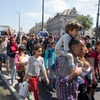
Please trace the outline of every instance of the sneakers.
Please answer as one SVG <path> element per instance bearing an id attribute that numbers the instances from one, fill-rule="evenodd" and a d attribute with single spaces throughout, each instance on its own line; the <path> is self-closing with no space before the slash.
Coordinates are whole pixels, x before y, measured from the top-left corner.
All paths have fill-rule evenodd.
<path id="1" fill-rule="evenodd" d="M 49 86 L 48 89 L 49 91 L 54 92 L 55 92 L 55 89 L 54 88 Z"/>
<path id="2" fill-rule="evenodd" d="M 18 80 L 21 78 L 18 76 L 17 75 L 15 79 Z"/>

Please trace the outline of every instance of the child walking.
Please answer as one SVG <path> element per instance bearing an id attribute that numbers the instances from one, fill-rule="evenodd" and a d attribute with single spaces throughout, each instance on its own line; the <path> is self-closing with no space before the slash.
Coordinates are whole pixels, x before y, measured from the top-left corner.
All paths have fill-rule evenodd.
<path id="1" fill-rule="evenodd" d="M 28 61 L 26 71 L 25 76 L 23 80 L 24 82 L 27 78 L 28 76 L 29 80 L 29 83 L 31 88 L 31 92 L 35 93 L 34 94 L 34 96 L 35 100 L 39 100 L 39 92 L 38 85 L 40 72 L 41 69 L 45 77 L 47 84 L 49 84 L 49 79 L 48 79 L 44 64 L 44 60 L 41 56 L 42 52 L 42 46 L 38 44 L 37 43 L 34 47 L 33 54 L 34 55 L 30 57 Z"/>
<path id="2" fill-rule="evenodd" d="M 23 61 L 23 58 L 26 57 L 25 52 L 26 48 L 24 46 L 20 46 L 18 50 L 19 53 L 15 55 L 14 62 L 16 66 L 16 70 L 18 74 L 18 76 L 21 78 L 17 81 L 20 83 L 24 82 L 23 81 L 23 78 L 25 74 L 25 68 L 27 64 L 27 61 Z"/>

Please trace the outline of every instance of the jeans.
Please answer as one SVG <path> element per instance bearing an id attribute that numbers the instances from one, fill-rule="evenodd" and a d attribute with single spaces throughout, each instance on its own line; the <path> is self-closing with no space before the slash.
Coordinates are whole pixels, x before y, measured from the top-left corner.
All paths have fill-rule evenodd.
<path id="1" fill-rule="evenodd" d="M 14 66 L 11 71 L 11 84 L 13 84 L 14 80 L 15 80 L 17 72 L 16 74 L 16 66 Z"/>
<path id="2" fill-rule="evenodd" d="M 9 59 L 9 58 L 7 54 L 0 54 L 0 61 L 4 63 L 7 62 L 5 61 Z"/>

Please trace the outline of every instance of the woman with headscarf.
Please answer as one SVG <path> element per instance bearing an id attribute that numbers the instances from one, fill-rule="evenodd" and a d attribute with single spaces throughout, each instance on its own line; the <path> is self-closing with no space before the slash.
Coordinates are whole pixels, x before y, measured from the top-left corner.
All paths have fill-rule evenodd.
<path id="1" fill-rule="evenodd" d="M 7 53 L 10 58 L 10 69 L 11 69 L 11 72 L 13 72 L 13 70 L 12 69 L 14 68 L 15 65 L 14 65 L 14 58 L 16 53 L 18 53 L 18 46 L 14 36 L 13 36 L 10 37 L 9 41 L 10 40 L 8 46 L 7 46 Z M 11 80 L 13 75 L 11 75 Z M 15 73 L 15 72 L 14 73 Z M 12 74 L 12 73 L 11 73 Z"/>

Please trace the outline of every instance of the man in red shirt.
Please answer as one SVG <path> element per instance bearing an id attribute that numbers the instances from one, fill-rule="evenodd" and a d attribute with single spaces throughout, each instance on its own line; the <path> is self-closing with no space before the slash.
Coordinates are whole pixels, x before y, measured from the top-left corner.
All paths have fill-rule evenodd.
<path id="1" fill-rule="evenodd" d="M 91 65 L 94 69 L 93 76 L 92 74 L 93 78 L 93 82 L 91 92 L 91 96 L 92 94 L 93 100 L 94 100 L 94 96 L 96 88 L 98 84 L 97 80 L 98 78 L 98 73 L 99 75 L 98 71 L 99 73 L 98 68 L 98 64 L 100 57 L 99 59 L 100 55 L 100 41 L 97 41 L 96 45 L 96 49 L 95 50 L 90 52 L 88 55 L 88 60 Z"/>

